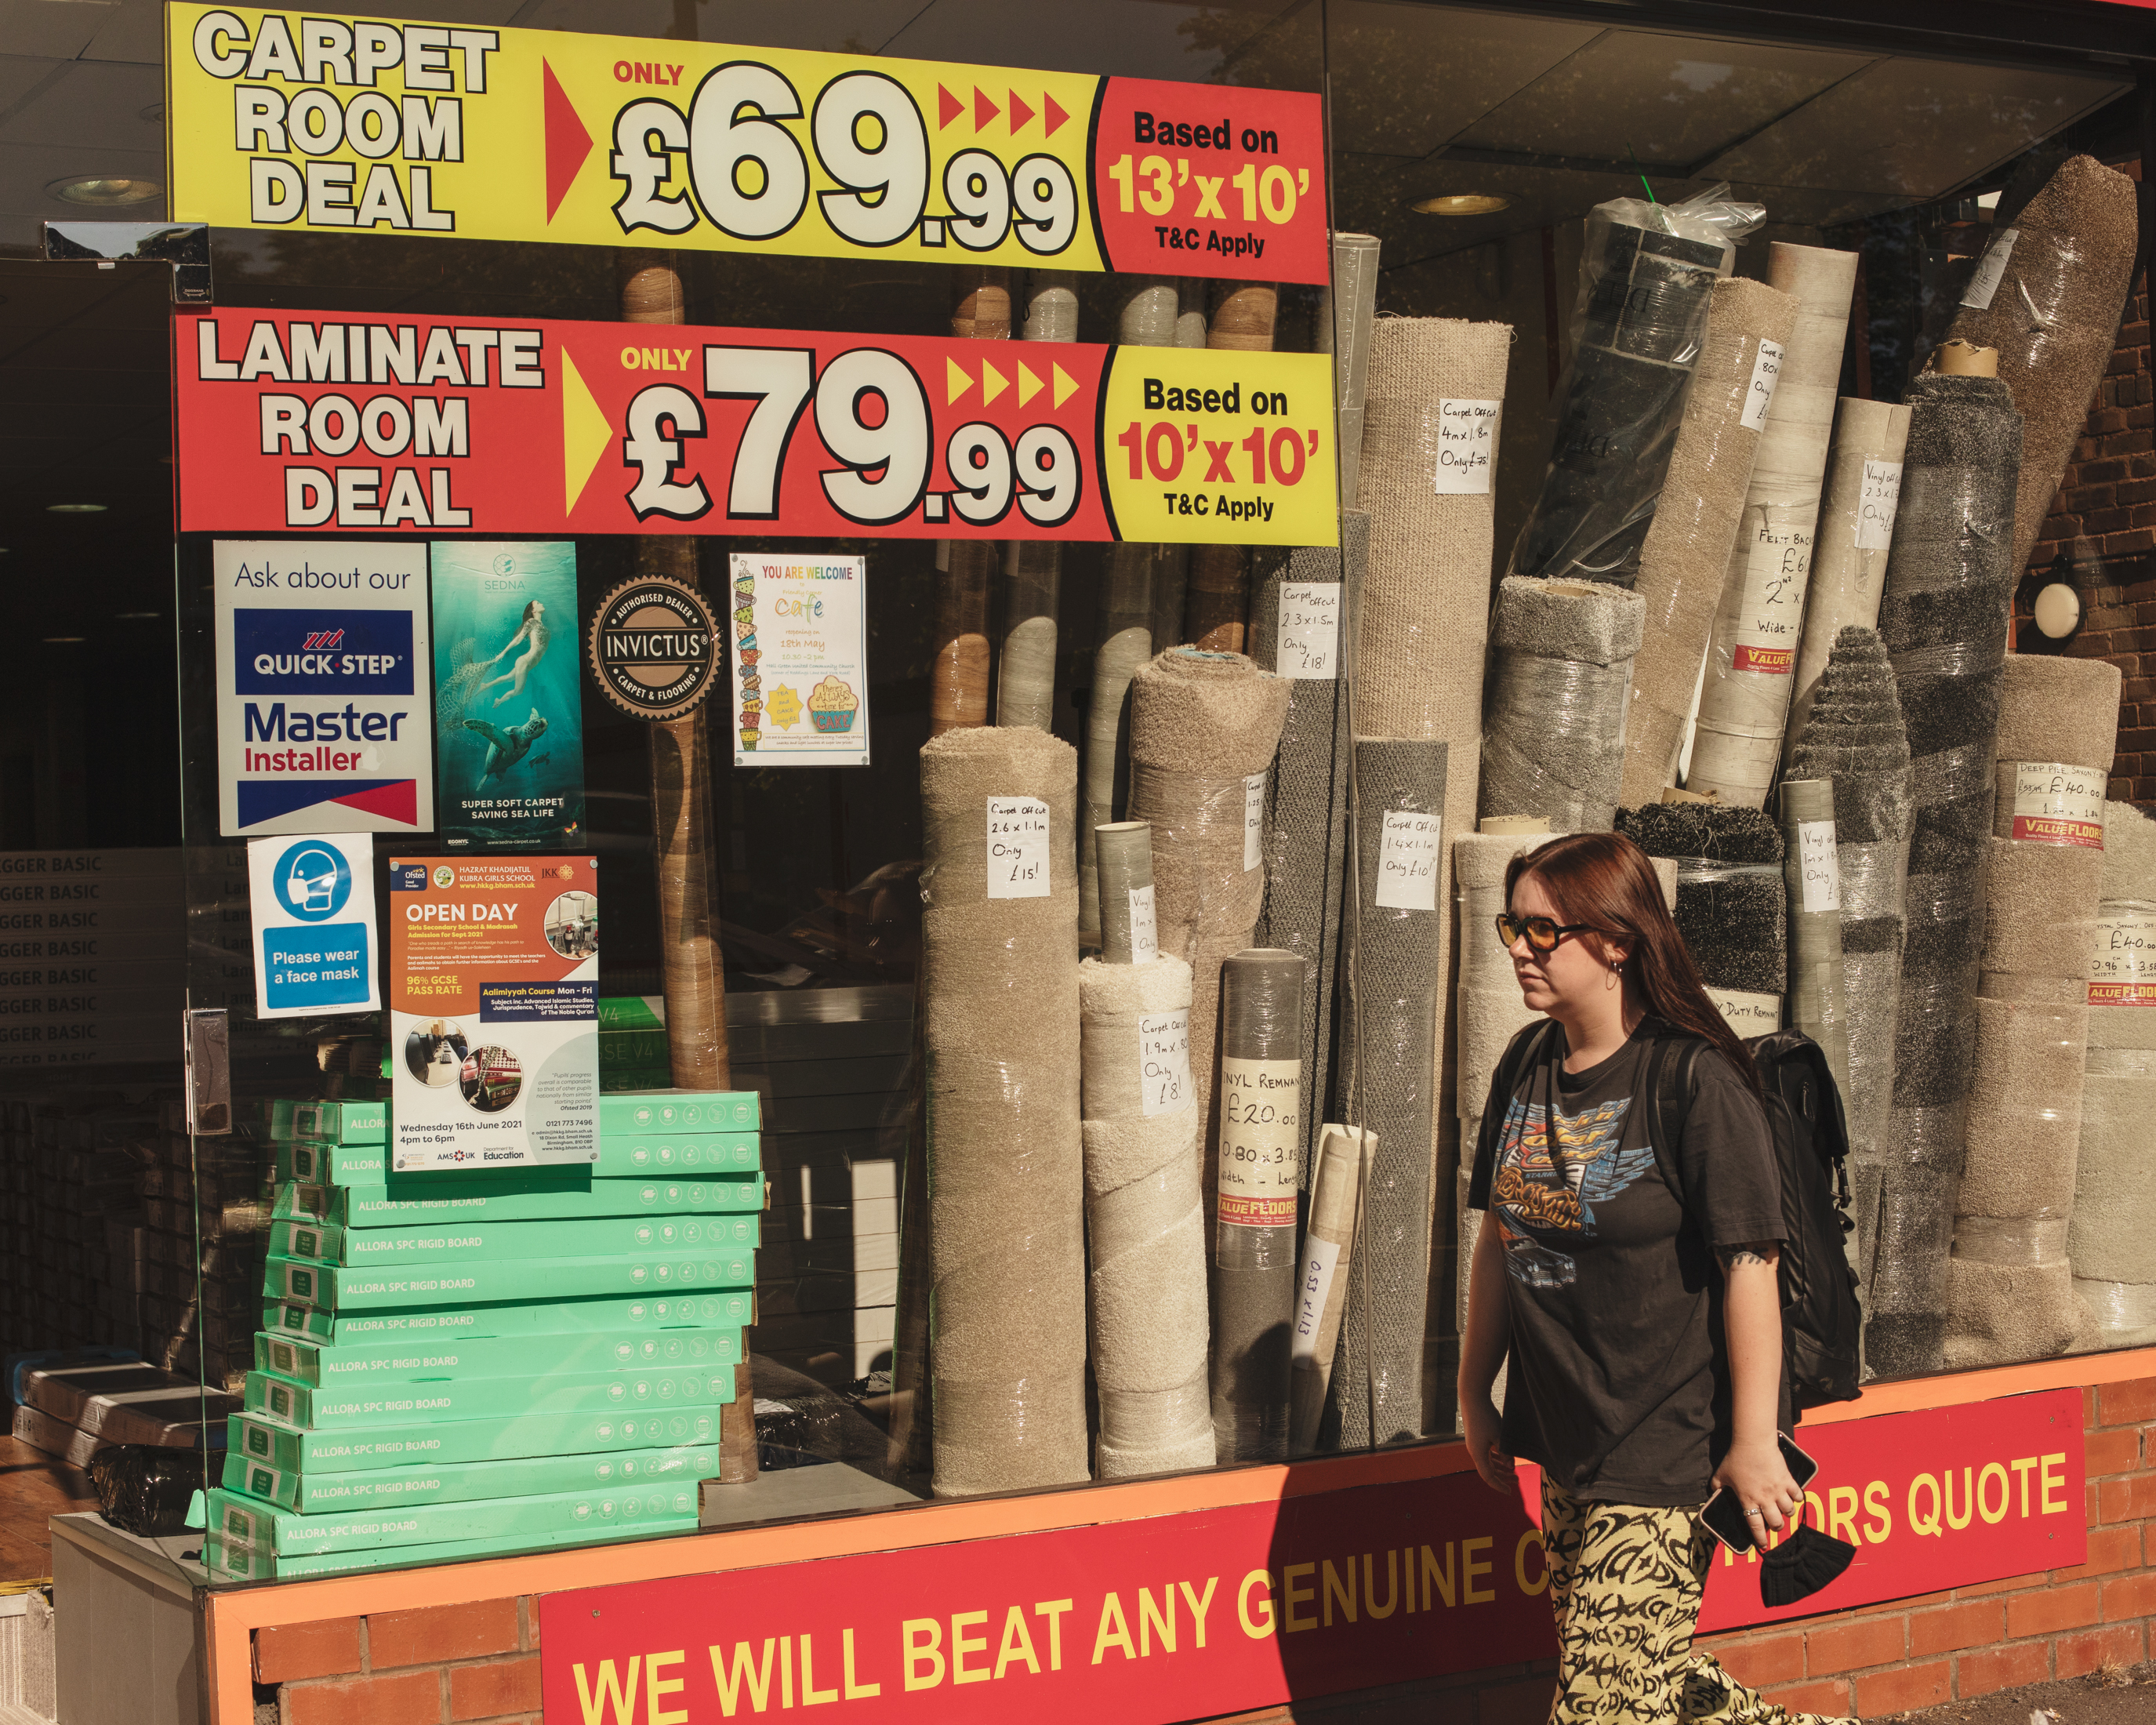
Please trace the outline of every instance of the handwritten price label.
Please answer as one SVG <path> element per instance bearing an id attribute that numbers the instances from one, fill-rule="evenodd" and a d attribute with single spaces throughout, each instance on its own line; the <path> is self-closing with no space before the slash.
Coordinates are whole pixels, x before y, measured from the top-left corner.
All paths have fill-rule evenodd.
<path id="1" fill-rule="evenodd" d="M 1337 679 L 1341 588 L 1337 583 L 1281 583 L 1275 662 L 1276 674 L 1295 680 L 1330 680 Z"/>
<path id="2" fill-rule="evenodd" d="M 1441 817 L 1438 814 L 1394 811 L 1383 815 L 1376 903 L 1378 907 L 1428 911 L 1436 909 L 1437 877 L 1440 859 Z"/>
<path id="3" fill-rule="evenodd" d="M 1892 530 L 1898 506 L 1903 466 L 1900 462 L 1865 460 L 1859 511 L 1855 526 L 1855 544 L 1857 550 L 1887 551 L 1891 548 Z"/>
<path id="4" fill-rule="evenodd" d="M 1138 1050 L 1141 1067 L 1142 1111 L 1147 1118 L 1191 1106 L 1194 1097 L 1189 1067 L 1189 1013 L 1186 1010 L 1141 1016 L 1138 1021 Z"/>
<path id="5" fill-rule="evenodd" d="M 1263 1227 L 1294 1226 L 1297 1214 L 1301 1067 L 1299 1060 L 1250 1060 L 1224 1056 L 1221 1061 L 1218 1217 L 1222 1223 Z"/>
<path id="6" fill-rule="evenodd" d="M 2108 774 L 2097 770 L 2065 764 L 2000 762 L 1998 768 L 1998 793 L 2011 810 L 2010 838 L 2024 842 L 2102 849 Z"/>
<path id="7" fill-rule="evenodd" d="M 1836 828 L 1833 820 L 1798 822 L 1801 880 L 1801 908 L 1807 914 L 1840 910 Z"/>
<path id="8" fill-rule="evenodd" d="M 1157 912 L 1154 886 L 1128 889 L 1131 932 L 1132 963 L 1137 965 L 1150 963 L 1158 957 Z"/>
<path id="9" fill-rule="evenodd" d="M 1438 445 L 1433 487 L 1439 495 L 1487 495 L 1491 490 L 1502 407 L 1501 400 L 1442 398 L 1439 401 Z"/>
<path id="10" fill-rule="evenodd" d="M 1763 430 L 1782 367 L 1784 351 L 1779 344 L 1761 341 L 1740 417 L 1740 424 L 1756 432 Z"/>
<path id="11" fill-rule="evenodd" d="M 989 798 L 986 802 L 987 897 L 991 900 L 1048 897 L 1052 891 L 1050 852 L 1050 809 L 1045 801 L 1033 798 Z"/>

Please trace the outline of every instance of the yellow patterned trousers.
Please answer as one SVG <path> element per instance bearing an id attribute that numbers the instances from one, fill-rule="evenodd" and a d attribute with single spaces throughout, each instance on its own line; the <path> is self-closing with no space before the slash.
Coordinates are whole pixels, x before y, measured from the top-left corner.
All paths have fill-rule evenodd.
<path id="1" fill-rule="evenodd" d="M 1549 1725 L 1835 1725 L 1817 1715 L 1793 1713 L 1743 1686 L 1693 1643 L 1715 1540 L 1697 1523 L 1696 1509 L 1646 1507 L 1580 1501 L 1553 1484 L 1546 1472 L 1543 1479 L 1543 1539 L 1559 1645 L 1558 1685 Z"/>

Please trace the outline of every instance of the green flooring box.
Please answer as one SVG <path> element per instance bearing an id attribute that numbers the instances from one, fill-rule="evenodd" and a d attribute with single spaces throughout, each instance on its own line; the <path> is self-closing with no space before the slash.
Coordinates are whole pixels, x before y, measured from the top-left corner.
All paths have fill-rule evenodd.
<path id="1" fill-rule="evenodd" d="M 267 1250 L 272 1257 L 353 1267 L 383 1265 L 473 1263 L 488 1260 L 648 1255 L 754 1248 L 758 1243 L 758 1215 L 690 1214 L 547 1220 L 488 1220 L 475 1215 L 408 1227 L 349 1228 L 308 1218 L 277 1219 L 271 1225 Z"/>
<path id="2" fill-rule="evenodd" d="M 346 1267 L 271 1256 L 267 1261 L 263 1292 L 268 1299 L 337 1311 L 392 1309 L 409 1307 L 469 1306 L 512 1301 L 566 1300 L 706 1289 L 745 1289 L 752 1286 L 752 1258 L 738 1249 L 721 1248 L 706 1254 L 586 1256 L 450 1262 L 432 1266 Z"/>
<path id="3" fill-rule="evenodd" d="M 386 1144 L 380 1142 L 344 1144 L 326 1141 L 294 1139 L 274 1144 L 274 1178 L 279 1182 L 295 1181 L 305 1183 L 349 1186 L 383 1186 L 389 1178 Z"/>
<path id="4" fill-rule="evenodd" d="M 295 1106 L 290 1125 L 290 1136 L 339 1143 L 383 1143 L 388 1137 L 388 1101 L 378 1100 L 331 1100 L 305 1101 Z"/>
<path id="5" fill-rule="evenodd" d="M 481 1502 L 472 1501 L 305 1516 L 217 1487 L 208 1494 L 211 1517 L 229 1540 L 281 1556 L 327 1550 L 371 1549 L 395 1545 L 422 1545 L 448 1541 L 495 1540 L 511 1543 L 588 1528 L 597 1530 L 696 1517 L 698 1492 L 696 1480 L 683 1479 Z"/>
<path id="6" fill-rule="evenodd" d="M 342 1313 L 295 1303 L 266 1303 L 261 1325 L 267 1332 L 327 1343 L 407 1339 L 432 1342 L 477 1337 L 581 1334 L 595 1331 L 739 1327 L 754 1322 L 754 1296 L 745 1290 L 614 1298 L 541 1299 L 485 1305 Z"/>
<path id="7" fill-rule="evenodd" d="M 597 1161 L 581 1168 L 588 1177 L 628 1178 L 675 1172 L 706 1173 L 752 1173 L 761 1167 L 760 1137 L 755 1130 L 713 1129 L 701 1131 L 654 1127 L 626 1128 L 615 1136 L 601 1135 Z M 386 1187 L 393 1178 L 383 1145 L 296 1139 L 275 1145 L 276 1180 L 343 1187 Z M 408 1173 L 398 1178 L 399 1184 L 467 1179 L 469 1176 L 452 1173 L 436 1176 Z M 625 1100 L 644 1101 L 650 1093 L 641 1091 Z"/>
<path id="8" fill-rule="evenodd" d="M 757 1131 L 760 1125 L 760 1103 L 757 1091 L 712 1092 L 677 1089 L 608 1094 L 600 1097 L 598 1128 L 601 1139 L 620 1134 L 659 1132 L 703 1132 Z"/>
<path id="9" fill-rule="evenodd" d="M 222 1580 L 290 1579 L 412 1567 L 587 1544 L 614 1543 L 697 1531 L 696 1516 L 662 1517 L 645 1517 L 633 1523 L 605 1527 L 579 1527 L 552 1535 L 517 1538 L 454 1541 L 282 1556 L 237 1540 L 213 1527 L 205 1534 L 204 1565 Z"/>
<path id="10" fill-rule="evenodd" d="M 241 1413 L 228 1417 L 228 1449 L 283 1472 L 337 1473 L 715 1443 L 719 1441 L 721 1402 L 701 1406 L 644 1409 L 599 1414 L 524 1414 L 442 1423 L 423 1418 L 363 1430 L 314 1431 L 291 1427 L 264 1414 Z"/>
<path id="11" fill-rule="evenodd" d="M 607 1369 L 549 1374 L 542 1378 L 444 1378 L 307 1388 L 256 1370 L 246 1375 L 244 1408 L 311 1431 L 396 1424 L 418 1418 L 449 1423 L 506 1417 L 708 1405 L 730 1400 L 736 1378 L 732 1365 L 696 1368 Z"/>
<path id="12" fill-rule="evenodd" d="M 731 1366 L 742 1358 L 741 1331 L 730 1327 L 628 1332 L 600 1331 L 578 1335 L 545 1334 L 441 1340 L 416 1344 L 412 1340 L 322 1343 L 266 1332 L 256 1334 L 254 1368 L 305 1387 L 345 1387 L 364 1383 L 393 1383 L 442 1377 L 535 1378 L 547 1373 L 711 1364 Z"/>
<path id="13" fill-rule="evenodd" d="M 719 1451 L 716 1444 L 663 1449 L 529 1458 L 424 1467 L 399 1467 L 371 1471 L 317 1474 L 287 1473 L 230 1450 L 226 1453 L 222 1481 L 225 1487 L 297 1512 L 311 1515 L 588 1490 L 627 1489 L 651 1482 L 697 1481 L 718 1473 Z"/>
<path id="14" fill-rule="evenodd" d="M 594 1178 L 584 1168 L 526 1173 L 488 1181 L 408 1178 L 394 1186 L 367 1188 L 285 1183 L 277 1190 L 275 1214 L 278 1218 L 309 1218 L 350 1228 L 405 1227 L 448 1221 L 526 1221 L 660 1214 L 721 1214 L 759 1212 L 764 1207 L 764 1183 L 756 1173 Z"/>

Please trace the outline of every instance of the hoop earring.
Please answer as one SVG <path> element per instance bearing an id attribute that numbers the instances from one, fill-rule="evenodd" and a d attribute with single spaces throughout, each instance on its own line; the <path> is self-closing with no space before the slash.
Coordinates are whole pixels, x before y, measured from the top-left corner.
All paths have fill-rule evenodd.
<path id="1" fill-rule="evenodd" d="M 1623 966 L 1621 961 L 1609 964 L 1609 978 L 1605 983 L 1605 992 L 1609 992 L 1620 985 Z"/>

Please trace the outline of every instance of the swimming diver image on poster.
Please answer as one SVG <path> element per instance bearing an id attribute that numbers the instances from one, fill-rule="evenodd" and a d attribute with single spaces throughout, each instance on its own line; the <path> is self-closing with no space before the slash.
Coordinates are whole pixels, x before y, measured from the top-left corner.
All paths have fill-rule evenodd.
<path id="1" fill-rule="evenodd" d="M 584 791 L 574 546 L 569 542 L 438 542 L 431 547 L 439 818 L 444 848 L 474 851 L 542 850 L 576 845 L 584 840 Z"/>

